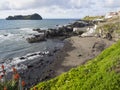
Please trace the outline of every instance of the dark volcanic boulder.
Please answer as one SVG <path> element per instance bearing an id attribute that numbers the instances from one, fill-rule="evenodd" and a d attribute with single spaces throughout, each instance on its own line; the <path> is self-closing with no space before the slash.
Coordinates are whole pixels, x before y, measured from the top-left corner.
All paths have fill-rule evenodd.
<path id="1" fill-rule="evenodd" d="M 109 33 L 106 34 L 106 39 L 111 40 L 112 40 L 112 35 Z"/>
<path id="2" fill-rule="evenodd" d="M 70 25 L 67 25 L 73 28 L 76 27 L 82 27 L 89 26 L 89 23 L 84 21 L 77 21 L 75 22 Z"/>
<path id="3" fill-rule="evenodd" d="M 33 37 L 25 39 L 30 43 L 33 43 L 43 41 L 47 40 L 46 39 L 45 35 L 34 35 Z"/>
<path id="4" fill-rule="evenodd" d="M 74 25 L 72 26 L 77 27 L 85 27 L 85 24 L 83 23 L 76 22 L 72 24 Z"/>

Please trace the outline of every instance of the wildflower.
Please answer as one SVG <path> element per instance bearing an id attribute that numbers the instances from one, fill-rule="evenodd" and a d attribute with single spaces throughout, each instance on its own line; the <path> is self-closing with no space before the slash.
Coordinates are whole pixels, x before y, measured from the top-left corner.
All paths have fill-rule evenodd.
<path id="1" fill-rule="evenodd" d="M 2 71 L 3 75 L 5 75 L 5 70 Z"/>
<path id="2" fill-rule="evenodd" d="M 12 67 L 14 68 L 12 68 L 14 73 L 18 72 L 17 71 L 16 68 Z"/>
<path id="3" fill-rule="evenodd" d="M 25 85 L 25 81 L 21 81 L 23 82 L 21 83 L 24 88 Z"/>
<path id="4" fill-rule="evenodd" d="M 5 88 L 4 86 L 4 90 L 7 90 L 6 86 Z"/>
<path id="5" fill-rule="evenodd" d="M 0 75 L 0 79 L 4 78 L 3 77 L 3 75 Z"/>
<path id="6" fill-rule="evenodd" d="M 18 80 L 20 76 L 19 75 L 17 72 L 15 75 L 14 73 L 14 80 Z"/>
<path id="7" fill-rule="evenodd" d="M 35 86 L 33 90 L 37 90 Z"/>
<path id="8" fill-rule="evenodd" d="M 1 67 L 4 71 L 4 65 L 3 65 Z"/>

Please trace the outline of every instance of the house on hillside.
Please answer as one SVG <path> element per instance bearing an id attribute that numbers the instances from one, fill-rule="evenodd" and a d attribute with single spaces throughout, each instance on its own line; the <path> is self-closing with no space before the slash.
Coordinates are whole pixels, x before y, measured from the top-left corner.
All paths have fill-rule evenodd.
<path id="1" fill-rule="evenodd" d="M 118 15 L 120 16 L 120 11 L 118 11 Z"/>
<path id="2" fill-rule="evenodd" d="M 118 12 L 110 12 L 105 15 L 105 19 L 108 19 L 114 17 L 118 15 Z"/>

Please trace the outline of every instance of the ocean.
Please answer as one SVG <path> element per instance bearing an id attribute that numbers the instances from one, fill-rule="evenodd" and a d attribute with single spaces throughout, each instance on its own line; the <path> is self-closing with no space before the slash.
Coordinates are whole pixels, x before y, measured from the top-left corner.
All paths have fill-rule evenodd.
<path id="1" fill-rule="evenodd" d="M 50 28 L 55 28 L 57 24 L 58 25 L 63 25 L 71 23 L 75 21 L 77 19 L 51 19 L 35 20 L 8 20 L 0 19 L 0 61 L 3 60 L 9 59 L 11 58 L 20 57 L 27 54 L 35 52 L 41 51 L 45 49 L 52 49 L 56 47 L 61 47 L 63 46 L 63 42 L 61 42 L 57 40 L 48 40 L 44 42 L 37 43 L 33 43 L 31 44 L 26 41 L 26 38 L 37 32 L 32 30 L 32 29 L 37 28 L 45 29 Z"/>
<path id="2" fill-rule="evenodd" d="M 59 24 L 60 26 L 65 25 L 73 22 L 77 19 L 52 19 L 34 20 L 8 20 L 0 19 L 0 67 L 3 64 L 6 68 L 6 72 L 11 72 L 13 66 L 20 70 L 23 69 L 27 69 L 26 65 L 23 63 L 27 62 L 31 62 L 31 60 L 33 61 L 38 58 L 44 58 L 43 55 L 43 54 L 46 55 L 50 53 L 51 50 L 52 52 L 55 48 L 59 49 L 63 47 L 64 46 L 64 42 L 57 39 L 47 39 L 47 41 L 43 41 L 38 43 L 28 43 L 26 39 L 26 38 L 30 37 L 34 34 L 37 34 L 38 32 L 32 30 L 38 28 L 46 30 L 49 28 L 56 28 Z M 1 67 L 0 70 L 1 72 Z"/>

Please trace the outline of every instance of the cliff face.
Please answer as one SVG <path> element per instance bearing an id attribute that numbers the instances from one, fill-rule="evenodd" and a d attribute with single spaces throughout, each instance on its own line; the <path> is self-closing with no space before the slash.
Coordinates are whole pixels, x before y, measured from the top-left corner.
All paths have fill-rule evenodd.
<path id="1" fill-rule="evenodd" d="M 10 16 L 7 17 L 6 20 L 42 20 L 42 17 L 38 14 L 35 13 L 35 14 L 23 16 L 22 15 Z"/>

